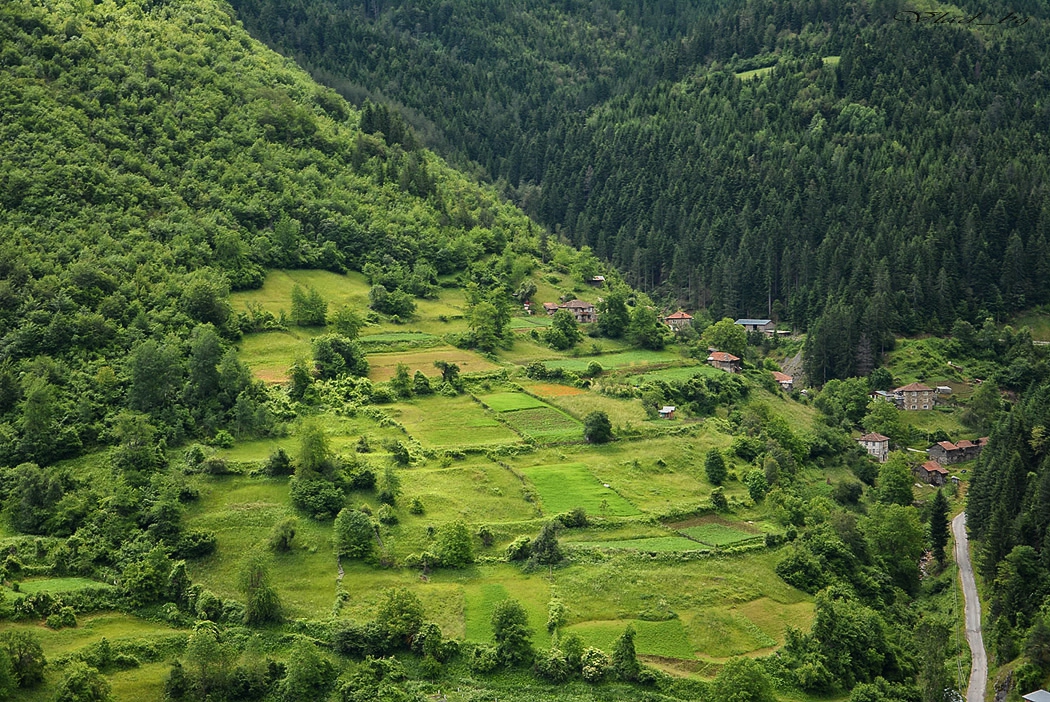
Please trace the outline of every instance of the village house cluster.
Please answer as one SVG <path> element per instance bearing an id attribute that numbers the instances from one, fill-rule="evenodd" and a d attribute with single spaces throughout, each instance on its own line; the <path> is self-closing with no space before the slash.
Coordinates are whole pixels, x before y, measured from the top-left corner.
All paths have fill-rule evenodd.
<path id="1" fill-rule="evenodd" d="M 977 459 L 988 441 L 988 437 L 982 437 L 974 441 L 964 440 L 954 443 L 947 441 L 939 442 L 927 449 L 927 461 L 914 465 L 912 469 L 916 478 L 930 485 L 941 486 L 949 479 L 949 472 L 945 466 Z M 867 453 L 883 463 L 888 459 L 890 447 L 890 438 L 875 432 L 856 438 L 857 442 Z M 952 481 L 958 481 L 956 477 L 951 477 Z"/>

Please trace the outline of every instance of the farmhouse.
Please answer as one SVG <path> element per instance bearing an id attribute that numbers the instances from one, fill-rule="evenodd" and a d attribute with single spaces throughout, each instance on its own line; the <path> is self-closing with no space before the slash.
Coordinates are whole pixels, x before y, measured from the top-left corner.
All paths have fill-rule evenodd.
<path id="1" fill-rule="evenodd" d="M 547 303 L 543 303 L 543 307 L 548 316 L 552 316 L 556 313 L 560 306 L 556 303 L 545 302 Z"/>
<path id="2" fill-rule="evenodd" d="M 771 334 L 775 334 L 775 324 L 770 319 L 736 319 L 735 324 L 743 326 L 746 332 L 761 332 Z"/>
<path id="3" fill-rule="evenodd" d="M 869 433 L 858 438 L 857 441 L 869 454 L 875 457 L 882 463 L 887 461 L 889 450 L 889 437 L 876 433 Z"/>
<path id="4" fill-rule="evenodd" d="M 791 392 L 793 388 L 793 377 L 778 371 L 773 371 L 772 374 L 774 378 L 780 386 L 785 392 Z"/>
<path id="5" fill-rule="evenodd" d="M 915 467 L 913 471 L 918 478 L 931 485 L 939 486 L 944 485 L 948 475 L 947 469 L 934 461 L 928 461 Z"/>
<path id="6" fill-rule="evenodd" d="M 927 450 L 928 457 L 942 465 L 947 465 L 975 459 L 979 456 L 989 437 L 982 437 L 973 442 L 964 440 L 954 443 L 947 441 L 938 442 Z"/>
<path id="7" fill-rule="evenodd" d="M 880 390 L 876 390 L 870 393 L 869 392 L 869 397 L 874 400 L 888 402 L 897 404 L 899 398 L 892 392 Z"/>
<path id="8" fill-rule="evenodd" d="M 658 412 L 659 418 L 664 419 L 673 419 L 676 408 L 675 406 L 663 406 Z"/>
<path id="9" fill-rule="evenodd" d="M 604 276 L 600 275 L 597 275 L 590 278 L 587 282 L 591 285 L 595 287 L 600 287 L 605 284 L 606 280 Z"/>
<path id="10" fill-rule="evenodd" d="M 708 357 L 707 362 L 714 367 L 732 373 L 739 373 L 742 369 L 741 359 L 740 358 L 726 352 L 716 351 L 712 351 Z"/>
<path id="11" fill-rule="evenodd" d="M 559 308 L 568 310 L 573 314 L 576 319 L 577 323 L 590 323 L 596 321 L 595 305 L 578 299 L 574 299 L 559 306 Z"/>
<path id="12" fill-rule="evenodd" d="M 664 317 L 664 323 L 674 331 L 676 332 L 692 325 L 693 317 L 687 313 L 679 311 Z"/>
<path id="13" fill-rule="evenodd" d="M 935 391 L 931 388 L 920 383 L 913 383 L 896 389 L 893 392 L 900 397 L 900 407 L 905 410 L 928 410 L 933 408 L 935 403 Z"/>

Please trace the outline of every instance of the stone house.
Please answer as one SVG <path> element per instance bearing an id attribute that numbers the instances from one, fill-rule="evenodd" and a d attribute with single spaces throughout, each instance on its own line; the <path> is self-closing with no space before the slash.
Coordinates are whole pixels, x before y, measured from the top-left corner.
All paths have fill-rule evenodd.
<path id="1" fill-rule="evenodd" d="M 692 325 L 693 317 L 687 313 L 679 311 L 665 317 L 664 318 L 664 323 L 675 332 L 679 331 L 684 328 Z"/>
<path id="2" fill-rule="evenodd" d="M 894 390 L 895 395 L 900 396 L 900 405 L 901 409 L 909 411 L 916 410 L 928 410 L 934 408 L 936 395 L 934 389 L 920 383 L 912 383 L 908 385 L 900 387 Z"/>
<path id="3" fill-rule="evenodd" d="M 948 470 L 935 461 L 927 461 L 915 467 L 913 471 L 919 479 L 928 484 L 936 486 L 943 486 L 948 477 Z"/>
<path id="4" fill-rule="evenodd" d="M 742 369 L 742 364 L 740 358 L 726 352 L 716 351 L 712 351 L 708 357 L 707 362 L 714 367 L 732 373 L 739 373 Z"/>
<path id="5" fill-rule="evenodd" d="M 774 378 L 780 386 L 785 392 L 791 392 L 793 388 L 793 377 L 778 371 L 773 371 L 772 374 Z"/>
<path id="6" fill-rule="evenodd" d="M 876 433 L 870 433 L 860 437 L 856 440 L 867 452 L 868 454 L 877 458 L 881 464 L 887 461 L 889 450 L 889 437 Z"/>
<path id="7" fill-rule="evenodd" d="M 973 442 L 964 440 L 954 443 L 947 441 L 938 442 L 927 450 L 928 457 L 942 465 L 948 465 L 971 460 L 978 457 L 988 441 L 988 437 L 982 437 Z"/>

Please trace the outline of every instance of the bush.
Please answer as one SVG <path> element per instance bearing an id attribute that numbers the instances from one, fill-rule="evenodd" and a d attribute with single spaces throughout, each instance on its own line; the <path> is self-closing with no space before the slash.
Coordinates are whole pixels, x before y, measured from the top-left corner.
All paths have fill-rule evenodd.
<path id="1" fill-rule="evenodd" d="M 312 518 L 319 520 L 326 520 L 332 518 L 343 506 L 345 499 L 343 492 L 334 484 L 325 479 L 304 479 L 294 476 L 291 481 L 290 495 L 292 504 Z"/>
<path id="2" fill-rule="evenodd" d="M 557 516 L 556 518 L 565 528 L 582 528 L 588 526 L 589 520 L 586 511 L 581 507 L 577 507 L 569 512 Z"/>
<path id="3" fill-rule="evenodd" d="M 602 651 L 596 648 L 589 647 L 583 651 L 581 659 L 581 673 L 584 680 L 591 683 L 597 683 L 602 681 L 608 672 L 610 667 L 610 661 L 608 656 Z"/>
<path id="4" fill-rule="evenodd" d="M 495 650 L 492 646 L 482 645 L 477 645 L 473 649 L 468 660 L 468 664 L 472 673 L 483 674 L 487 674 L 493 672 L 499 665 L 500 661 Z"/>
<path id="5" fill-rule="evenodd" d="M 520 561 L 527 560 L 531 554 L 531 546 L 532 540 L 526 536 L 521 536 L 514 540 L 507 548 L 506 556 L 508 561 Z"/>
<path id="6" fill-rule="evenodd" d="M 425 511 L 423 503 L 419 497 L 414 497 L 410 503 L 409 508 L 409 512 L 414 515 L 422 515 Z"/>
<path id="7" fill-rule="evenodd" d="M 611 423 L 606 413 L 601 411 L 596 411 L 588 414 L 584 421 L 584 437 L 588 442 L 601 444 L 610 441 L 613 437 Z"/>
<path id="8" fill-rule="evenodd" d="M 533 656 L 531 640 L 532 631 L 528 626 L 528 617 L 524 608 L 517 600 L 506 599 L 496 603 L 491 620 L 498 661 L 506 665 L 515 665 L 529 663 Z"/>
<path id="9" fill-rule="evenodd" d="M 539 655 L 536 664 L 536 671 L 539 676 L 553 683 L 562 683 L 569 679 L 572 673 L 572 670 L 564 653 L 557 648 L 553 648 L 548 651 Z"/>
<path id="10" fill-rule="evenodd" d="M 270 454 L 264 465 L 264 472 L 269 476 L 273 477 L 291 475 L 294 473 L 294 466 L 290 457 L 283 448 L 279 448 Z"/>
<path id="11" fill-rule="evenodd" d="M 217 547 L 217 537 L 213 532 L 205 530 L 195 529 L 184 533 L 179 540 L 174 549 L 173 556 L 180 559 L 199 558 L 213 553 Z"/>
<path id="12" fill-rule="evenodd" d="M 45 624 L 48 628 L 57 629 L 68 627 L 77 627 L 77 620 L 73 608 L 68 606 L 63 606 L 58 612 L 47 617 Z"/>
<path id="13" fill-rule="evenodd" d="M 352 558 L 365 558 L 373 554 L 375 543 L 375 534 L 371 519 L 360 511 L 344 507 L 339 513 L 334 523 L 335 537 L 335 546 L 337 555 Z"/>
<path id="14" fill-rule="evenodd" d="M 392 507 L 388 504 L 384 504 L 380 506 L 377 514 L 377 518 L 380 523 L 389 526 L 397 524 L 399 520 Z"/>

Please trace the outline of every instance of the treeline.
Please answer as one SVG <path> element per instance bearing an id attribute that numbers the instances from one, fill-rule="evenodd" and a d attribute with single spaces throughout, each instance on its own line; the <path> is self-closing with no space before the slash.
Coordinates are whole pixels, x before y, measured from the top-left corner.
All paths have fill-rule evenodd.
<path id="1" fill-rule="evenodd" d="M 1000 667 L 1021 656 L 1014 675 L 1015 686 L 1023 692 L 1043 687 L 1050 673 L 1050 622 L 1048 606 L 1050 591 L 1050 455 L 1046 434 L 1050 416 L 1050 385 L 1044 381 L 1029 392 L 1000 418 L 977 464 L 968 494 L 967 525 L 979 544 L 976 566 L 990 586 L 990 626 L 985 638 L 993 661 Z"/>
<path id="2" fill-rule="evenodd" d="M 741 1 L 722 6 L 660 2 L 637 7 L 570 2 L 494 10 L 462 2 L 341 5 L 319 1 L 289 7 L 280 0 L 239 0 L 233 3 L 249 28 L 354 100 L 377 99 L 399 107 L 425 140 L 455 157 L 474 160 L 538 219 L 617 266 L 631 284 L 664 292 L 690 307 L 709 306 L 713 316 L 771 315 L 807 328 L 834 301 L 853 306 L 862 330 L 872 343 L 891 332 L 946 331 L 958 317 L 976 323 L 1050 300 L 1046 135 L 1049 123 L 1042 8 L 993 4 L 963 8 L 998 18 L 1013 10 L 1033 17 L 1023 26 L 975 29 L 894 21 L 898 2 Z M 741 80 L 733 72 L 773 66 L 761 79 Z"/>

